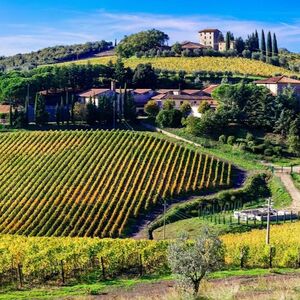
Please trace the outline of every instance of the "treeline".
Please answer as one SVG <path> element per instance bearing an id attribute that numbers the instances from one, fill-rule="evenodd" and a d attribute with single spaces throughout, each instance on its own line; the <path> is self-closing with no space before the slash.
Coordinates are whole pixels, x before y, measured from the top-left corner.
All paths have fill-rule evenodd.
<path id="1" fill-rule="evenodd" d="M 144 31 L 127 36 L 122 40 L 116 48 L 117 54 L 121 57 L 128 57 L 135 56 L 139 58 L 146 57 L 174 57 L 178 56 L 189 57 L 199 57 L 203 56 L 218 57 L 241 57 L 258 60 L 274 65 L 284 67 L 297 72 L 300 70 L 300 64 L 292 63 L 285 51 L 279 52 L 278 44 L 276 34 L 269 31 L 266 35 L 263 29 L 259 35 L 257 30 L 245 39 L 238 37 L 235 38 L 233 33 L 228 31 L 224 37 L 221 33 L 218 40 L 225 43 L 225 51 L 219 51 L 208 48 L 190 50 L 192 49 L 183 49 L 182 44 L 178 42 L 171 47 L 165 45 L 169 38 L 169 36 L 163 32 L 158 30 L 152 29 L 153 30 Z"/>
<path id="2" fill-rule="evenodd" d="M 111 49 L 113 47 L 112 43 L 103 40 L 95 42 L 90 42 L 83 44 L 78 44 L 66 46 L 60 46 L 50 47 L 34 52 L 23 54 L 18 54 L 13 56 L 0 58 L 0 70 L 4 71 L 9 70 L 32 69 L 39 65 L 52 64 L 62 62 L 75 60 L 87 58 L 93 55 L 103 51 Z"/>
<path id="3" fill-rule="evenodd" d="M 235 83 L 242 79 L 246 82 L 251 81 L 243 76 L 237 77 L 231 72 L 219 72 L 201 71 L 190 74 L 183 70 L 178 72 L 174 71 L 159 69 L 155 69 L 149 64 L 140 64 L 134 69 L 126 68 L 121 60 L 117 60 L 116 64 L 110 63 L 107 65 L 94 65 L 90 64 L 84 65 L 78 65 L 74 64 L 63 66 L 58 66 L 54 65 L 41 67 L 27 71 L 11 71 L 0 74 L 0 102 L 5 103 L 12 103 L 24 105 L 26 97 L 29 96 L 30 103 L 33 103 L 36 93 L 43 90 L 54 91 L 54 92 L 71 90 L 74 95 L 77 92 L 100 86 L 109 87 L 111 80 L 116 80 L 119 86 L 125 87 L 125 83 L 128 88 L 179 88 L 193 88 L 202 89 L 205 83 L 212 82 L 217 83 L 229 81 Z"/>

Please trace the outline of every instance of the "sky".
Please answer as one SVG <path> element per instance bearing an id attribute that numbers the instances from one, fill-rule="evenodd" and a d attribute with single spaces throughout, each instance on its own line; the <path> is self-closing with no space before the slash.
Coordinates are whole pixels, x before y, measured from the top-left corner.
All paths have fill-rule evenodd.
<path id="1" fill-rule="evenodd" d="M 245 37 L 256 29 L 275 32 L 277 36 L 279 47 L 284 47 L 295 52 L 300 52 L 300 0 L 254 0 L 248 1 L 238 0 L 216 0 L 212 1 L 204 0 L 128 0 L 124 1 L 113 0 L 0 0 L 0 55 L 10 55 L 34 51 L 48 46 L 63 45 L 101 40 L 113 41 L 116 39 L 120 40 L 123 36 L 143 30 L 155 28 L 163 31 L 169 35 L 170 39 L 169 43 L 189 40 L 198 42 L 198 31 L 205 28 L 217 28 L 224 32 L 230 30 L 237 36 Z"/>

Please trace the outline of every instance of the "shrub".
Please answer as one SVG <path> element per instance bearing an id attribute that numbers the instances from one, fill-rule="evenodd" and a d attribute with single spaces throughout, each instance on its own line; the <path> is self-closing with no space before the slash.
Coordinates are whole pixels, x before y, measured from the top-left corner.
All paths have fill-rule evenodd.
<path id="1" fill-rule="evenodd" d="M 226 136 L 225 135 L 221 135 L 219 138 L 219 142 L 223 144 L 227 143 L 226 142 Z"/>
<path id="2" fill-rule="evenodd" d="M 233 136 L 228 136 L 227 140 L 227 144 L 232 145 L 235 143 L 235 137 Z"/>

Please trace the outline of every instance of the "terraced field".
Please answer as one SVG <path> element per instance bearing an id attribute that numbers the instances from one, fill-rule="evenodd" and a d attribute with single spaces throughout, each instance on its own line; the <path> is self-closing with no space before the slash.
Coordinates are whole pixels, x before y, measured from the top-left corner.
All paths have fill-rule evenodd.
<path id="1" fill-rule="evenodd" d="M 134 68 L 139 64 L 151 63 L 154 68 L 177 71 L 184 70 L 189 73 L 197 71 L 227 72 L 231 72 L 235 74 L 240 74 L 251 76 L 255 76 L 270 77 L 276 74 L 282 74 L 290 76 L 293 75 L 300 76 L 286 69 L 261 62 L 262 61 L 253 60 L 242 58 L 207 57 L 190 58 L 188 57 L 167 57 L 165 58 L 134 58 L 124 59 L 125 66 Z M 116 62 L 116 56 L 110 56 L 106 57 L 94 58 L 76 61 L 76 64 L 87 64 L 88 62 L 92 64 L 102 64 L 106 65 L 110 61 Z M 63 64 L 70 64 L 75 62 L 69 62 Z"/>
<path id="2" fill-rule="evenodd" d="M 181 195 L 211 188 L 223 188 L 229 186 L 234 172 L 229 164 L 163 139 L 158 138 L 150 134 L 137 133 L 129 131 L 50 131 L 46 132 L 26 132 L 4 133 L 0 134 L 0 233 L 39 236 L 84 236 L 113 237 L 122 236 L 130 221 L 139 217 L 141 213 L 151 210 L 155 205 L 160 205 L 163 198 L 171 200 Z"/>

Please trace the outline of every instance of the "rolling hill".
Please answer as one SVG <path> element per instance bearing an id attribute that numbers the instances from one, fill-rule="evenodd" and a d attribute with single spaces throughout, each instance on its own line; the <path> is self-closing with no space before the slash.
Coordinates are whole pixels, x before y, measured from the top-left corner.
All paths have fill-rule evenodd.
<path id="1" fill-rule="evenodd" d="M 231 72 L 235 74 L 251 76 L 271 77 L 277 74 L 282 74 L 290 76 L 300 76 L 286 69 L 261 62 L 261 61 L 232 57 L 234 58 L 216 57 L 175 57 L 143 58 L 139 58 L 131 57 L 133 58 L 124 59 L 125 66 L 132 68 L 134 68 L 139 64 L 151 63 L 154 68 L 168 70 L 178 71 L 183 70 L 189 73 L 200 71 L 215 72 Z M 81 64 L 85 64 L 89 63 L 94 64 L 102 64 L 106 65 L 109 61 L 116 62 L 116 56 L 106 56 L 108 57 L 90 58 L 92 59 L 79 60 L 72 63 Z M 73 62 L 68 62 L 64 64 L 69 64 Z"/>
<path id="2" fill-rule="evenodd" d="M 171 200 L 183 195 L 213 188 L 224 188 L 230 186 L 236 169 L 229 164 L 218 159 L 192 150 L 152 135 L 127 131 L 48 131 L 46 132 L 25 132 L 5 133 L 0 135 L 0 164 L 1 168 L 0 181 L 1 186 L 0 203 L 0 233 L 39 236 L 85 236 L 112 237 L 123 236 L 132 222 L 155 207 L 162 207 L 162 199 Z"/>

